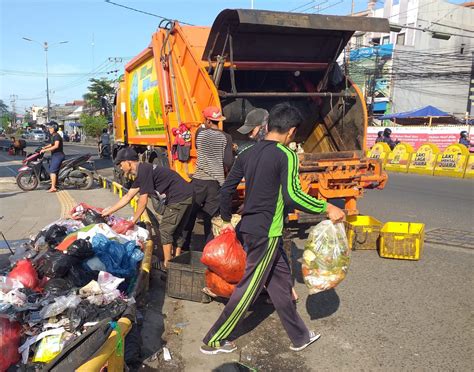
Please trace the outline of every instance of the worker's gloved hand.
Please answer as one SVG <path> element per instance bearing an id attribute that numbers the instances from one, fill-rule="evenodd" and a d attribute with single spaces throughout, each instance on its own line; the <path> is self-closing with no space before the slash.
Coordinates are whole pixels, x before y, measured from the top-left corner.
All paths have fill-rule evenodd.
<path id="1" fill-rule="evenodd" d="M 327 214 L 329 219 L 334 223 L 341 222 L 341 221 L 345 220 L 345 215 L 344 211 L 337 207 L 329 203 L 327 205 Z"/>
<path id="2" fill-rule="evenodd" d="M 235 230 L 233 226 L 230 221 L 227 222 L 225 221 L 224 220 L 221 228 L 221 231 L 225 229 Z"/>

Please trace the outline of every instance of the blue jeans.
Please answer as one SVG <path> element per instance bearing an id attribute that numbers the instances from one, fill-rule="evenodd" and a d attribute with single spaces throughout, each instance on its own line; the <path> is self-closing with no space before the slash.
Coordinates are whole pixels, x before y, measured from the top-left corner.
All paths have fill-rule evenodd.
<path id="1" fill-rule="evenodd" d="M 49 173 L 52 173 L 57 174 L 59 170 L 61 165 L 65 158 L 65 154 L 61 152 L 57 153 L 52 154 L 49 167 Z"/>

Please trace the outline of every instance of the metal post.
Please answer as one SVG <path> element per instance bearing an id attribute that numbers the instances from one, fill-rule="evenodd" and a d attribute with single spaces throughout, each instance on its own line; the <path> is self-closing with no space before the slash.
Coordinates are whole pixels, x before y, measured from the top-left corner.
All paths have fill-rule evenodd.
<path id="1" fill-rule="evenodd" d="M 49 90 L 48 71 L 48 44 L 45 40 L 44 45 L 45 56 L 46 66 L 46 84 L 47 104 L 47 122 L 51 121 L 50 120 L 50 101 Z"/>

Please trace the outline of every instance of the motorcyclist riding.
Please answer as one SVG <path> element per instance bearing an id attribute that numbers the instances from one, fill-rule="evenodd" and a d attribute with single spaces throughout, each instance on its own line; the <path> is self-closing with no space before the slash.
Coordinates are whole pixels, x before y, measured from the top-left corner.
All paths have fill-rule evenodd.
<path id="1" fill-rule="evenodd" d="M 468 132 L 466 131 L 461 131 L 460 133 L 459 144 L 461 144 L 465 146 L 469 149 L 470 147 L 474 146 L 474 143 L 470 142 L 469 138 L 468 137 Z"/>
<path id="2" fill-rule="evenodd" d="M 396 145 L 400 143 L 400 141 L 396 140 L 395 141 L 391 139 L 392 130 L 389 128 L 385 128 L 385 129 L 383 132 L 383 138 L 382 142 L 387 143 L 392 151 L 394 149 Z"/>
<path id="3" fill-rule="evenodd" d="M 106 128 L 102 129 L 102 134 L 98 143 L 99 149 L 99 154 L 101 158 L 106 157 L 108 157 L 110 153 L 110 137 Z"/>

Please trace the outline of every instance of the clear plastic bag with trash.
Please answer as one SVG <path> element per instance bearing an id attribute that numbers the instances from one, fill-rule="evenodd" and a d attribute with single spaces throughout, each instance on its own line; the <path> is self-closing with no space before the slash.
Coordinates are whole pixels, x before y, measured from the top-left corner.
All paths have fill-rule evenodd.
<path id="1" fill-rule="evenodd" d="M 350 251 L 343 222 L 334 224 L 334 223 L 328 220 L 320 223 L 310 229 L 308 238 L 306 242 L 303 257 L 302 272 L 304 280 L 310 294 L 314 294 L 323 291 L 336 287 L 346 276 L 350 262 Z"/>
<path id="2" fill-rule="evenodd" d="M 71 308 L 77 306 L 81 302 L 81 298 L 75 294 L 71 294 L 67 296 L 61 296 L 56 298 L 54 303 L 52 303 L 44 307 L 40 312 L 40 316 L 44 319 L 59 315 L 59 314 L 63 313 L 66 309 Z"/>

